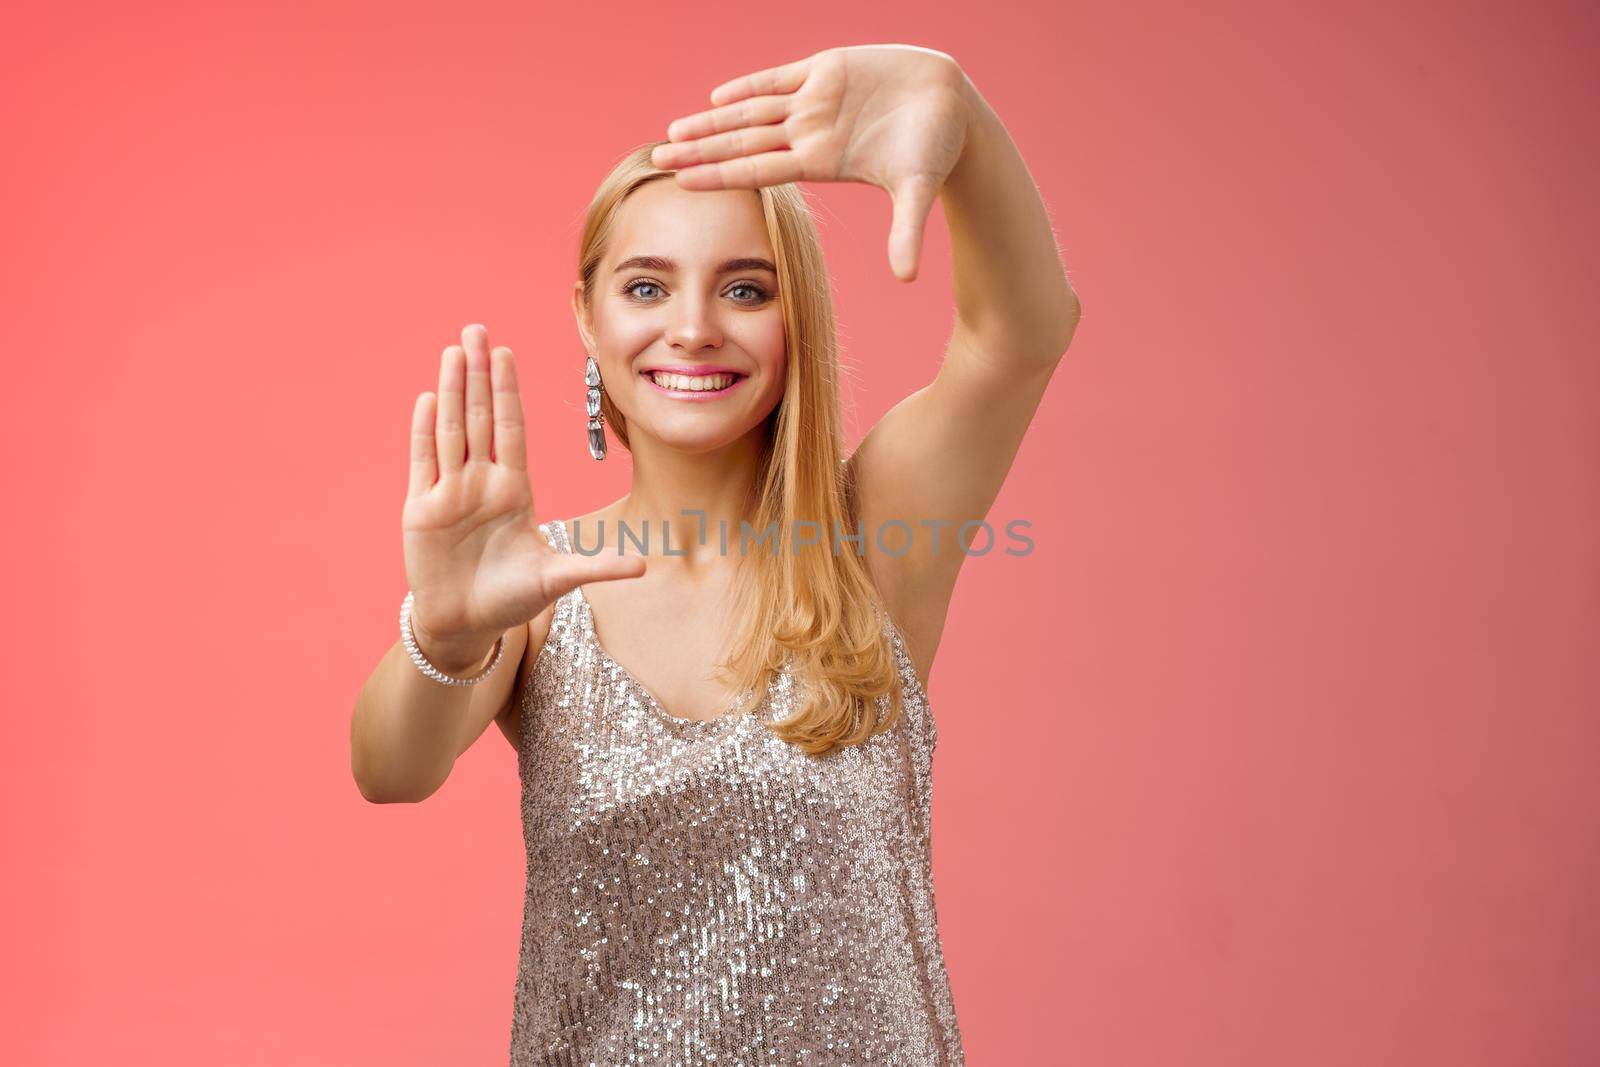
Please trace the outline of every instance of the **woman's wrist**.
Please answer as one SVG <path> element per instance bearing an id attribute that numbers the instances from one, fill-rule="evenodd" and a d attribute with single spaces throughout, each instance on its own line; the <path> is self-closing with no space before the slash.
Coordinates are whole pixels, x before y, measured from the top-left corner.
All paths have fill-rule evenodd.
<path id="1" fill-rule="evenodd" d="M 431 634 L 412 614 L 409 620 L 413 638 L 423 656 L 438 670 L 448 675 L 464 677 L 476 674 L 484 668 L 499 639 L 499 635 L 476 638 L 452 638 Z"/>

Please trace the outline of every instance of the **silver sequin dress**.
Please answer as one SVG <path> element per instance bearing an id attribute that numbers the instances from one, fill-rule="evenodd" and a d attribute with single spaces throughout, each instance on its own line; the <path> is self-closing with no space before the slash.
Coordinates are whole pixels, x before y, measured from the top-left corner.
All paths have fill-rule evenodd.
<path id="1" fill-rule="evenodd" d="M 837 1064 L 962 1065 L 965 1060 L 937 925 L 931 866 L 930 806 L 937 727 L 900 635 L 888 623 L 905 697 L 896 725 L 865 743 L 813 758 L 774 737 L 762 722 L 782 719 L 797 691 L 791 674 L 783 671 L 753 712 L 706 722 L 674 717 L 600 646 L 581 587 L 561 597 L 523 697 L 518 759 L 528 879 L 510 1040 L 512 1066 Z M 540 529 L 557 551 L 572 551 L 564 523 L 553 519 Z"/>

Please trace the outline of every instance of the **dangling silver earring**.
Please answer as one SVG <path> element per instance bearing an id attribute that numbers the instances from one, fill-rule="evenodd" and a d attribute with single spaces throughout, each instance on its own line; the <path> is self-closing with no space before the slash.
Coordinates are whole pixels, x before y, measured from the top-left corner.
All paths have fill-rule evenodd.
<path id="1" fill-rule="evenodd" d="M 595 359 L 591 355 L 587 360 L 585 372 L 585 381 L 587 389 L 586 400 L 588 418 L 587 431 L 588 446 L 592 457 L 597 461 L 605 460 L 607 450 L 601 405 L 601 379 Z"/>

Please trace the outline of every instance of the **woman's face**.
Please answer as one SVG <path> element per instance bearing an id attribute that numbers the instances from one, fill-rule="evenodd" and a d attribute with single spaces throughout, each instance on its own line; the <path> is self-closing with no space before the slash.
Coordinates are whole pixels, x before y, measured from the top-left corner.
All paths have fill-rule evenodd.
<path id="1" fill-rule="evenodd" d="M 687 191 L 668 178 L 648 182 L 629 195 L 619 208 L 608 248 L 595 274 L 593 306 L 585 315 L 580 282 L 574 289 L 573 306 L 586 343 L 599 366 L 605 391 L 626 419 L 631 444 L 636 450 L 645 435 L 675 449 L 698 453 L 721 448 L 758 429 L 780 401 L 785 386 L 786 350 L 783 315 L 774 261 L 758 194 L 750 189 Z"/>

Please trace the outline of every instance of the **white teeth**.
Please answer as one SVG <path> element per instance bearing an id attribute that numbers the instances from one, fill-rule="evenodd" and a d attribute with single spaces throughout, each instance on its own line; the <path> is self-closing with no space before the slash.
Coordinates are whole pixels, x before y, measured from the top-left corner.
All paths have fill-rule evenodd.
<path id="1" fill-rule="evenodd" d="M 719 374 L 693 377 L 679 374 L 652 372 L 651 377 L 654 382 L 664 388 L 683 391 L 713 391 L 726 388 L 734 382 L 735 376 L 728 374 Z"/>

